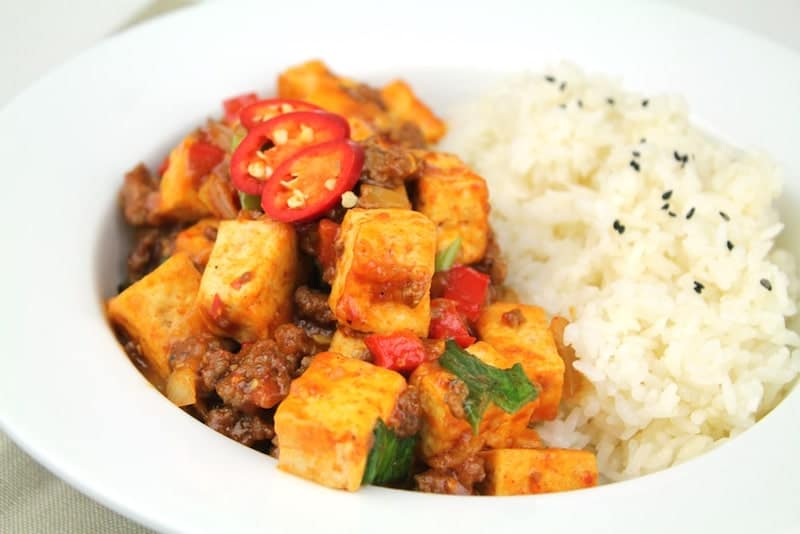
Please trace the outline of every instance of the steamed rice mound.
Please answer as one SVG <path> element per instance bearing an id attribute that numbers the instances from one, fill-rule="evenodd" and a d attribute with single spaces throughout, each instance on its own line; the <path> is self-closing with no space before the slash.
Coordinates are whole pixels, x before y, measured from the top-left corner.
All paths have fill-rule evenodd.
<path id="1" fill-rule="evenodd" d="M 697 455 L 744 431 L 778 403 L 800 370 L 800 337 L 785 324 L 795 314 L 798 283 L 791 255 L 773 246 L 782 226 L 773 203 L 780 193 L 782 181 L 775 164 L 761 154 L 744 152 L 708 136 L 690 123 L 686 103 L 677 96 L 645 96 L 625 91 L 609 80 L 589 77 L 571 65 L 561 65 L 544 73 L 508 80 L 450 119 L 451 133 L 443 147 L 459 154 L 487 179 L 492 194 L 493 223 L 509 264 L 509 284 L 526 300 L 571 320 L 564 337 L 577 351 L 576 367 L 591 383 L 564 407 L 558 420 L 540 426 L 541 437 L 551 446 L 590 448 L 596 452 L 601 473 L 612 481 L 657 471 Z"/>

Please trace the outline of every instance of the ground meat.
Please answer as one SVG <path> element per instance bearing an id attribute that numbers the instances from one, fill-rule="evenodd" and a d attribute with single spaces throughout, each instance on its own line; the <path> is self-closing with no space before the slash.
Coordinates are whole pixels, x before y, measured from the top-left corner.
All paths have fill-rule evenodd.
<path id="1" fill-rule="evenodd" d="M 502 286 L 505 280 L 507 273 L 507 266 L 505 261 L 502 257 L 501 251 L 493 232 L 490 232 L 485 255 L 480 262 L 472 265 L 476 270 L 490 275 L 491 281 L 494 286 Z"/>
<path id="2" fill-rule="evenodd" d="M 415 387 L 411 386 L 401 393 L 393 412 L 389 418 L 388 425 L 398 436 L 402 438 L 414 435 L 418 433 L 421 421 L 421 410 L 419 392 Z"/>
<path id="3" fill-rule="evenodd" d="M 453 379 L 448 382 L 444 399 L 454 417 L 462 419 L 465 419 L 464 402 L 469 394 L 469 390 L 464 382 L 458 379 Z"/>
<path id="4" fill-rule="evenodd" d="M 249 447 L 264 441 L 271 440 L 275 435 L 273 425 L 257 414 L 246 414 L 227 407 L 211 409 L 207 414 L 206 424 L 213 429 Z"/>
<path id="5" fill-rule="evenodd" d="M 125 220 L 133 226 L 152 225 L 157 224 L 155 212 L 158 201 L 158 183 L 144 165 L 140 163 L 125 175 L 123 186 L 120 192 L 120 200 Z"/>
<path id="6" fill-rule="evenodd" d="M 127 260 L 128 279 L 129 283 L 137 281 L 156 268 L 174 252 L 175 242 L 179 227 L 167 227 L 163 227 L 139 229 L 136 233 L 133 246 Z"/>
<path id="7" fill-rule="evenodd" d="M 486 478 L 484 461 L 480 456 L 474 455 L 458 465 L 451 468 L 443 469 L 433 468 L 414 477 L 417 484 L 417 489 L 424 492 L 445 494 L 468 495 L 475 493 L 475 485 Z"/>
<path id="8" fill-rule="evenodd" d="M 349 84 L 342 84 L 341 88 L 349 94 L 353 99 L 363 103 L 371 103 L 377 106 L 380 110 L 384 111 L 387 109 L 379 91 L 366 84 L 360 83 L 355 85 Z"/>
<path id="9" fill-rule="evenodd" d="M 502 314 L 501 319 L 501 323 L 505 325 L 510 327 L 515 328 L 524 323 L 526 319 L 525 318 L 520 309 L 516 308 Z"/>
<path id="10" fill-rule="evenodd" d="M 418 174 L 420 167 L 420 162 L 410 151 L 397 145 L 382 144 L 377 138 L 369 138 L 362 142 L 364 149 L 365 158 L 361 178 L 363 182 L 372 184 L 392 189 L 403 185 L 404 181 Z"/>
<path id="11" fill-rule="evenodd" d="M 188 337 L 172 343 L 170 347 L 169 363 L 172 370 L 189 365 L 193 367 L 201 365 L 204 357 L 210 352 L 222 349 L 222 342 L 214 336 L 205 333 Z"/>
<path id="12" fill-rule="evenodd" d="M 216 392 L 225 404 L 236 409 L 250 413 L 257 407 L 270 408 L 276 405 L 288 394 L 293 374 L 297 368 L 301 356 L 293 352 L 283 352 L 275 340 L 260 340 L 253 343 L 244 345 L 239 353 L 232 356 L 231 361 L 236 364 L 230 366 L 230 371 L 216 383 Z"/>
<path id="13" fill-rule="evenodd" d="M 316 353 L 316 346 L 313 340 L 305 332 L 302 328 L 292 324 L 285 324 L 280 326 L 275 330 L 274 337 L 278 347 L 284 357 L 299 361 L 303 357 Z"/>
<path id="14" fill-rule="evenodd" d="M 236 361 L 236 355 L 226 350 L 217 349 L 208 351 L 204 354 L 203 360 L 199 369 L 200 385 L 206 393 L 210 393 L 215 392 L 218 383 L 228 372 L 230 368 Z"/>
<path id="15" fill-rule="evenodd" d="M 299 316 L 310 320 L 322 325 L 333 325 L 336 321 L 328 303 L 328 295 L 324 293 L 312 290 L 305 286 L 301 286 L 294 292 L 294 301 L 297 307 L 297 312 Z"/>
<path id="16" fill-rule="evenodd" d="M 319 238 L 318 223 L 315 223 L 299 225 L 296 228 L 298 239 L 299 250 L 309 256 L 315 257 L 318 256 L 319 248 Z"/>
<path id="17" fill-rule="evenodd" d="M 397 125 L 392 125 L 394 126 L 384 133 L 393 143 L 397 143 L 408 148 L 425 148 L 426 144 L 424 134 L 417 124 L 408 121 L 404 121 Z"/>

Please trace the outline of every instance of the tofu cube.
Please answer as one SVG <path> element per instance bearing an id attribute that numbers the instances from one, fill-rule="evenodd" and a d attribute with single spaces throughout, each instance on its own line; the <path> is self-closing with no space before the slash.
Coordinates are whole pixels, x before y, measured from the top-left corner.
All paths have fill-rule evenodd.
<path id="1" fill-rule="evenodd" d="M 523 495 L 564 491 L 597 486 L 598 474 L 595 455 L 590 452 L 579 450 L 557 449 L 499 449 L 482 452 L 487 476 L 481 487 L 481 492 L 488 495 Z"/>
<path id="2" fill-rule="evenodd" d="M 321 61 L 314 60 L 289 68 L 278 76 L 278 97 L 304 100 L 319 106 L 328 111 L 344 116 L 351 125 L 351 137 L 355 140 L 363 140 L 379 132 L 379 123 L 385 123 L 388 118 L 376 93 L 367 87 L 353 80 L 337 76 Z"/>
<path id="3" fill-rule="evenodd" d="M 137 345 L 141 356 L 152 373 L 146 373 L 159 381 L 164 381 L 170 373 L 169 358 L 170 346 L 172 342 L 203 331 L 202 323 L 194 312 L 194 303 L 200 284 L 200 275 L 186 254 L 178 253 L 168 259 L 156 269 L 110 300 L 107 305 L 108 316 L 113 326 L 122 331 Z"/>
<path id="4" fill-rule="evenodd" d="M 406 388 L 405 379 L 399 373 L 331 352 L 315 355 L 307 371 L 292 382 L 289 394 L 279 406 L 274 417 L 275 429 L 279 442 L 279 468 L 312 481 L 334 488 L 355 491 L 360 487 L 369 453 L 373 443 L 373 431 L 378 419 L 388 422 L 400 395 Z"/>
<path id="5" fill-rule="evenodd" d="M 564 381 L 565 365 L 558 352 L 546 313 L 539 307 L 522 304 L 505 302 L 496 302 L 484 308 L 476 326 L 477 332 L 480 339 L 491 344 L 499 351 L 520 361 L 528 377 L 540 386 L 540 402 L 533 415 L 533 421 L 551 420 L 556 417 L 561 399 Z"/>
<path id="6" fill-rule="evenodd" d="M 341 329 L 337 329 L 334 333 L 331 340 L 329 351 L 341 354 L 347 357 L 362 360 L 371 360 L 371 355 L 362 337 L 354 333 L 346 333 Z"/>
<path id="7" fill-rule="evenodd" d="M 162 220 L 185 221 L 193 221 L 210 215 L 210 211 L 200 197 L 198 191 L 199 184 L 191 172 L 189 166 L 189 149 L 198 139 L 197 134 L 190 134 L 175 148 L 171 152 L 169 156 L 169 164 L 160 182 L 159 200 L 156 210 L 156 216 Z"/>
<path id="8" fill-rule="evenodd" d="M 386 334 L 402 330 L 410 330 L 420 337 L 427 337 L 430 318 L 430 286 L 435 267 L 436 241 L 434 225 L 428 218 L 417 212 L 399 209 L 351 209 L 346 214 L 340 229 L 336 247 L 343 251 L 337 259 L 336 272 L 329 299 L 330 306 L 339 322 L 357 331 Z"/>
<path id="9" fill-rule="evenodd" d="M 456 376 L 443 368 L 435 360 L 421 364 L 411 375 L 410 384 L 418 388 L 422 413 L 422 421 L 420 433 L 420 449 L 422 456 L 430 465 L 438 466 L 444 457 L 456 465 L 485 446 L 496 448 L 510 447 L 520 439 L 529 437 L 527 426 L 539 400 L 532 401 L 513 414 L 509 414 L 493 404 L 489 405 L 479 424 L 477 436 L 473 434 L 472 428 L 466 419 L 453 413 L 452 404 L 458 401 L 457 387 L 463 384 Z M 512 367 L 517 361 L 513 358 L 497 351 L 489 343 L 479 342 L 465 349 L 485 363 L 503 369 Z"/>
<path id="10" fill-rule="evenodd" d="M 425 164 L 418 180 L 417 209 L 435 223 L 437 230 L 437 251 L 441 252 L 460 236 L 462 245 L 455 262 L 465 264 L 481 261 L 486 252 L 489 235 L 489 211 L 488 190 L 484 179 L 470 170 L 458 157 L 450 154 L 431 152 L 422 152 Z"/>
<path id="11" fill-rule="evenodd" d="M 215 243 L 201 281 L 196 304 L 210 331 L 216 334 L 233 338 L 242 343 L 268 337 L 276 326 L 291 320 L 292 298 L 298 266 L 297 240 L 295 230 L 291 225 L 262 218 L 257 220 L 228 220 L 220 222 Z"/>
<path id="12" fill-rule="evenodd" d="M 427 143 L 432 144 L 437 142 L 446 132 L 446 124 L 432 112 L 415 94 L 409 85 L 401 80 L 395 80 L 381 88 L 381 96 L 392 117 L 397 120 L 410 122 L 418 126 L 422 132 Z"/>
<path id="13" fill-rule="evenodd" d="M 205 268 L 214 245 L 219 224 L 219 221 L 215 219 L 202 219 L 190 227 L 183 230 L 177 234 L 175 242 L 175 252 L 182 252 L 187 254 L 197 268 L 202 272 Z"/>

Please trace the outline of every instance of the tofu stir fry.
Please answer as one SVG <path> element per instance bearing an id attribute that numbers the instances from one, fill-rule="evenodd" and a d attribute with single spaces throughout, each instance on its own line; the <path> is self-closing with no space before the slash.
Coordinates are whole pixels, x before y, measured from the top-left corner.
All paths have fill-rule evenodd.
<path id="1" fill-rule="evenodd" d="M 537 436 L 536 423 L 556 418 L 562 395 L 577 395 L 581 382 L 570 366 L 575 354 L 563 342 L 564 318 L 550 318 L 537 306 L 517 302 L 513 292 L 503 286 L 506 270 L 489 223 L 489 197 L 485 181 L 456 156 L 433 149 L 447 127 L 402 80 L 377 89 L 333 73 L 320 61 L 312 61 L 285 70 L 277 80 L 277 95 L 246 94 L 223 101 L 224 115 L 187 134 L 153 174 L 142 163 L 126 174 L 120 196 L 123 214 L 135 235 L 126 279 L 107 304 L 108 319 L 132 361 L 172 402 L 221 434 L 277 458 L 280 469 L 330 487 L 354 491 L 367 484 L 450 494 L 514 495 L 570 490 L 597 485 L 597 466 L 592 452 L 546 448 Z"/>

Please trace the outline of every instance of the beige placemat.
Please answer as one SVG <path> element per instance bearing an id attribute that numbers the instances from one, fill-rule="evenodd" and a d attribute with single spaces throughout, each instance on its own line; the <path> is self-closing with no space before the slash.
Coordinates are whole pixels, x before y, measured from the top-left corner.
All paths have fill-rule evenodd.
<path id="1" fill-rule="evenodd" d="M 153 532 L 113 512 L 85 496 L 48 472 L 21 450 L 4 434 L 0 433 L 0 532 L 11 534 L 39 533 L 44 534 L 83 533 L 136 534 Z"/>

